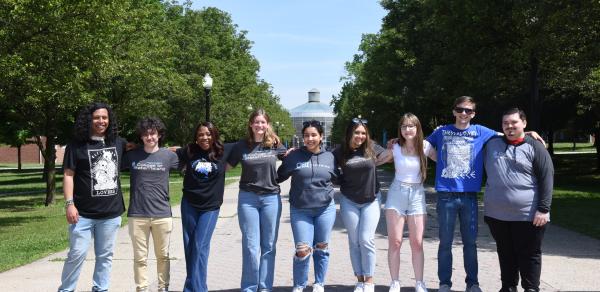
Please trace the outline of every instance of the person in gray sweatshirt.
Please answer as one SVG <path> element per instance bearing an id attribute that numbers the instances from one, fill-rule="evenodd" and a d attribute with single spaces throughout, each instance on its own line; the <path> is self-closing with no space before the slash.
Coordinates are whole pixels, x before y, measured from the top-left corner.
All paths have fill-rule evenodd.
<path id="1" fill-rule="evenodd" d="M 314 263 L 315 281 L 313 285 L 313 292 L 320 292 L 324 291 L 325 276 L 328 268 L 329 258 L 328 244 L 336 215 L 336 209 L 333 197 L 334 193 L 332 181 L 337 178 L 338 174 L 333 153 L 322 150 L 323 132 L 323 127 L 319 121 L 311 120 L 303 124 L 302 134 L 305 146 L 288 154 L 283 161 L 282 165 L 277 170 L 278 182 L 283 182 L 291 176 L 291 187 L 289 195 L 291 224 L 296 250 L 293 262 L 293 292 L 301 292 L 308 284 L 309 260 L 312 253 Z"/>
<path id="2" fill-rule="evenodd" d="M 552 198 L 554 169 L 550 155 L 541 142 L 525 135 L 526 119 L 525 113 L 516 107 L 504 112 L 502 119 L 502 126 L 505 136 L 492 138 L 486 145 L 484 152 L 484 164 L 487 175 L 486 189 L 484 195 L 485 220 L 496 242 L 501 274 L 502 292 L 517 291 L 520 273 L 521 279 L 521 285 L 526 292 L 539 291 L 541 268 L 541 246 L 547 224 L 550 219 L 550 207 Z"/>

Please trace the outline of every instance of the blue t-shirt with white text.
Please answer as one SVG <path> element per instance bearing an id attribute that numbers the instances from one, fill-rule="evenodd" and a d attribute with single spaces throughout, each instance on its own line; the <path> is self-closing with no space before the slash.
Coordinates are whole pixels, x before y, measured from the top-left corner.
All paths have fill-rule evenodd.
<path id="1" fill-rule="evenodd" d="M 497 132 L 481 125 L 471 125 L 466 129 L 462 130 L 458 129 L 453 125 L 447 125 L 435 130 L 426 140 L 437 150 L 437 157 L 435 183 L 435 187 L 436 191 L 449 192 L 479 192 L 481 188 L 483 173 L 483 148 L 486 142 L 497 134 Z"/>

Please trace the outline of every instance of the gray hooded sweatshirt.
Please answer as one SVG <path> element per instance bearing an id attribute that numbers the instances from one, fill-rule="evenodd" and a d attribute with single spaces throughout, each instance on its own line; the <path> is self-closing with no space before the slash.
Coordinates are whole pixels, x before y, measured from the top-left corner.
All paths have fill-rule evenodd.
<path id="1" fill-rule="evenodd" d="M 315 154 L 303 148 L 291 152 L 288 156 L 283 159 L 283 164 L 277 169 L 278 183 L 282 182 L 292 176 L 291 187 L 289 197 L 290 204 L 296 208 L 313 208 L 324 207 L 330 204 L 334 194 L 332 179 L 337 179 L 338 173 L 333 153 L 321 150 L 321 152 Z"/>

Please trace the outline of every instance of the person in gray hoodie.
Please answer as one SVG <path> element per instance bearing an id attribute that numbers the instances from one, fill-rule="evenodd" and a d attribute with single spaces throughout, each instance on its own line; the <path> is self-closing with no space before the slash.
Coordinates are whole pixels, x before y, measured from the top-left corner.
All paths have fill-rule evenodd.
<path id="1" fill-rule="evenodd" d="M 485 169 L 488 177 L 484 197 L 485 220 L 496 242 L 497 250 L 501 272 L 502 292 L 509 292 L 516 291 L 519 280 L 519 273 L 522 279 L 520 284 L 526 292 L 539 291 L 541 268 L 541 246 L 547 224 L 550 219 L 550 207 L 552 198 L 554 169 L 550 155 L 541 143 L 530 137 L 525 135 L 526 119 L 525 113 L 516 107 L 504 112 L 502 119 L 502 126 L 505 136 L 491 139 L 485 146 L 484 159 Z"/>
<path id="2" fill-rule="evenodd" d="M 290 193 L 289 193 L 291 225 L 296 249 L 293 262 L 293 279 L 294 285 L 293 292 L 301 292 L 308 284 L 309 260 L 312 253 L 314 263 L 315 281 L 313 285 L 313 292 L 320 292 L 324 291 L 325 276 L 328 268 L 329 258 L 328 245 L 336 214 L 336 209 L 333 197 L 334 193 L 332 181 L 339 176 L 333 154 L 322 149 L 323 133 L 323 127 L 320 122 L 313 120 L 304 123 L 302 131 L 304 144 L 302 148 L 291 152 L 283 161 L 277 172 L 278 177 L 277 181 L 282 182 L 292 176 Z"/>

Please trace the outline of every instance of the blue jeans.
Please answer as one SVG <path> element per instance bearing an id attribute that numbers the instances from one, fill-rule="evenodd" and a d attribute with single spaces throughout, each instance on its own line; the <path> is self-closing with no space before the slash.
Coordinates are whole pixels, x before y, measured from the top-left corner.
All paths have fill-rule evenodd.
<path id="1" fill-rule="evenodd" d="M 112 258 L 117 232 L 121 223 L 121 216 L 109 219 L 91 219 L 80 216 L 77 223 L 69 225 L 69 251 L 61 275 L 61 284 L 58 290 L 59 292 L 74 291 L 90 244 L 93 237 L 94 241 L 95 263 L 93 277 L 93 284 L 92 291 L 108 291 L 110 283 L 110 276 L 112 265 Z"/>
<path id="2" fill-rule="evenodd" d="M 183 292 L 203 292 L 208 291 L 207 284 L 207 268 L 210 249 L 210 242 L 215 228 L 219 213 L 219 209 L 210 211 L 202 211 L 192 207 L 184 197 L 181 202 L 181 215 L 186 265 L 186 277 Z"/>
<path id="3" fill-rule="evenodd" d="M 377 198 L 372 202 L 362 204 L 358 204 L 342 195 L 340 200 L 341 214 L 342 220 L 348 232 L 348 236 L 350 256 L 352 266 L 355 276 L 361 276 L 372 277 L 374 274 L 376 262 L 375 233 L 380 217 L 381 209 L 380 198 L 380 194 L 377 194 Z"/>
<path id="4" fill-rule="evenodd" d="M 440 285 L 445 285 L 452 286 L 451 278 L 452 274 L 452 248 L 456 218 L 458 215 L 460 226 L 460 230 L 463 246 L 463 258 L 466 275 L 465 281 L 468 287 L 478 283 L 478 268 L 476 240 L 478 231 L 478 213 L 477 194 L 473 192 L 438 192 L 437 209 L 439 228 L 438 271 L 438 277 L 440 281 Z"/>
<path id="5" fill-rule="evenodd" d="M 296 208 L 290 205 L 290 216 L 291 224 L 295 245 L 297 249 L 308 248 L 312 250 L 315 278 L 315 283 L 324 285 L 326 275 L 329 261 L 329 248 L 317 245 L 329 245 L 330 236 L 335 221 L 336 213 L 336 208 L 333 199 L 328 206 L 316 208 Z M 293 277 L 294 287 L 307 287 L 310 257 L 310 253 L 301 258 L 295 255 L 293 261 Z"/>
<path id="6" fill-rule="evenodd" d="M 276 245 L 282 206 L 280 193 L 268 194 L 258 194 L 240 190 L 238 202 L 238 216 L 239 224 L 242 234 L 242 268 L 241 291 L 260 291 L 264 290 L 271 291 L 273 286 L 276 250 Z"/>

